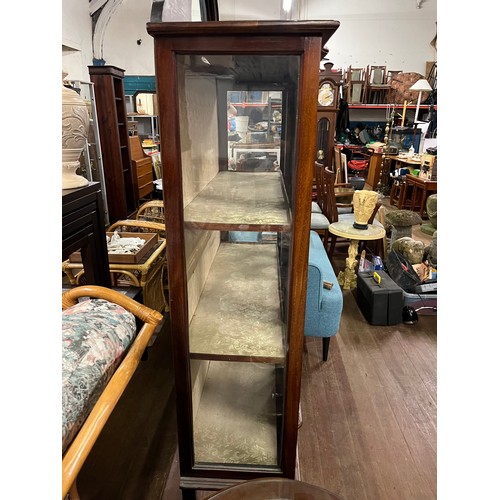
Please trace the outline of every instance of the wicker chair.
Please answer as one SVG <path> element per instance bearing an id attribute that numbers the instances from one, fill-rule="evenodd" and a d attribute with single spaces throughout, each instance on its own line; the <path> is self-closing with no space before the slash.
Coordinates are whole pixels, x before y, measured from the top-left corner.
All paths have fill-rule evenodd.
<path id="1" fill-rule="evenodd" d="M 164 210 L 164 204 L 163 200 L 152 200 L 142 204 L 139 208 L 136 215 L 136 220 L 142 220 L 160 223 L 165 225 Z"/>
<path id="2" fill-rule="evenodd" d="M 165 229 L 164 224 L 141 220 L 121 220 L 114 223 L 108 228 L 107 232 L 148 233 L 158 233 L 159 241 L 147 255 L 139 262 L 135 264 L 110 264 L 111 283 L 113 287 L 136 286 L 142 288 L 143 304 L 162 313 L 169 311 L 168 302 L 168 279 L 166 269 L 166 242 L 164 237 Z M 72 285 L 86 285 L 83 266 L 81 262 L 72 262 L 71 258 L 63 262 L 62 268 Z"/>

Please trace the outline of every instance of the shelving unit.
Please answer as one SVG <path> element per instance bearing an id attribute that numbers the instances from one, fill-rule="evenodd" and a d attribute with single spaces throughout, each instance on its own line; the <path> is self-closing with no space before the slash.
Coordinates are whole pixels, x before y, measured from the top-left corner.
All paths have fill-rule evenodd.
<path id="1" fill-rule="evenodd" d="M 138 134 L 141 140 L 147 139 L 151 139 L 154 141 L 159 141 L 159 134 L 158 119 L 157 115 L 146 115 L 142 114 L 128 113 L 127 118 L 128 121 L 136 121 L 138 124 Z"/>
<path id="2" fill-rule="evenodd" d="M 81 174 L 91 182 L 100 182 L 104 212 L 103 216 L 105 225 L 109 225 L 109 217 L 107 203 L 106 189 L 101 147 L 100 137 L 95 99 L 94 86 L 93 82 L 88 82 L 77 80 L 70 80 L 69 83 L 73 88 L 78 89 L 80 97 L 84 100 L 89 111 L 89 130 L 86 143 L 81 160 L 82 165 L 81 170 Z"/>
<path id="3" fill-rule="evenodd" d="M 101 143 L 109 218 L 111 223 L 121 219 L 125 219 L 137 209 L 137 202 L 134 190 L 134 180 L 135 176 L 131 165 L 128 138 L 127 120 L 123 84 L 124 70 L 113 66 L 89 66 L 89 72 L 94 88 L 99 128 L 101 134 L 107 138 Z"/>
<path id="4" fill-rule="evenodd" d="M 386 124 L 386 116 L 387 104 L 350 104 L 349 107 L 351 128 L 359 122 L 377 122 Z M 416 105 L 406 105 L 406 117 L 409 121 L 413 121 L 416 108 Z M 419 115 L 422 116 L 422 113 L 427 112 L 430 106 L 428 105 L 420 105 Z M 395 109 L 396 113 L 403 113 L 404 104 L 395 104 Z"/>
<path id="5" fill-rule="evenodd" d="M 178 419 L 180 483 L 184 499 L 195 499 L 197 489 L 213 490 L 258 477 L 295 477 L 301 364 L 306 291 L 312 174 L 316 142 L 316 98 L 321 48 L 339 27 L 337 21 L 293 22 L 239 22 L 213 22 L 148 24 L 147 30 L 155 39 L 156 70 L 163 172 L 168 263 L 170 296 L 175 298 L 171 305 Z M 232 170 L 227 166 L 232 157 L 228 134 L 228 104 L 265 108 L 270 119 L 279 108 L 279 133 L 273 133 L 277 170 Z M 247 140 L 232 144 L 243 151 L 266 149 L 267 144 L 251 144 Z M 252 96 L 258 103 L 227 99 L 233 91 Z M 269 133 L 274 120 L 267 119 Z"/>

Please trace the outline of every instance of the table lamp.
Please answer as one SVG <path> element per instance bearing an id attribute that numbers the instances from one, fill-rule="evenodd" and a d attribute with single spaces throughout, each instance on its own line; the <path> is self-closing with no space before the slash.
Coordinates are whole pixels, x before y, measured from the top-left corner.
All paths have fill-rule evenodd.
<path id="1" fill-rule="evenodd" d="M 418 123 L 418 116 L 420 105 L 422 93 L 424 91 L 431 91 L 433 90 L 431 86 L 427 80 L 425 79 L 420 79 L 412 86 L 411 86 L 409 90 L 415 91 L 419 91 L 415 115 L 414 123 Z"/>

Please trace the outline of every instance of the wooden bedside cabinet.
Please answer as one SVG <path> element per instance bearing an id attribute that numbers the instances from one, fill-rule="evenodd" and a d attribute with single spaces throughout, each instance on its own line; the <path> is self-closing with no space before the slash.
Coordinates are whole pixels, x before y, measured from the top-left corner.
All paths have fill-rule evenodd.
<path id="1" fill-rule="evenodd" d="M 131 136 L 129 139 L 131 155 L 131 160 L 134 177 L 134 186 L 136 197 L 138 200 L 146 197 L 154 191 L 152 158 L 145 153 L 142 148 L 141 141 L 139 136 Z"/>

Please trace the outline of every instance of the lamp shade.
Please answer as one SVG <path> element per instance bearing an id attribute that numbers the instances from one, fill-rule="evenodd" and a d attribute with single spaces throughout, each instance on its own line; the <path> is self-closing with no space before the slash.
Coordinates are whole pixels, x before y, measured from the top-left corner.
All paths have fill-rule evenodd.
<path id="1" fill-rule="evenodd" d="M 431 86 L 427 80 L 425 79 L 420 79 L 414 84 L 409 88 L 409 90 L 416 91 L 431 91 L 433 90 Z"/>

